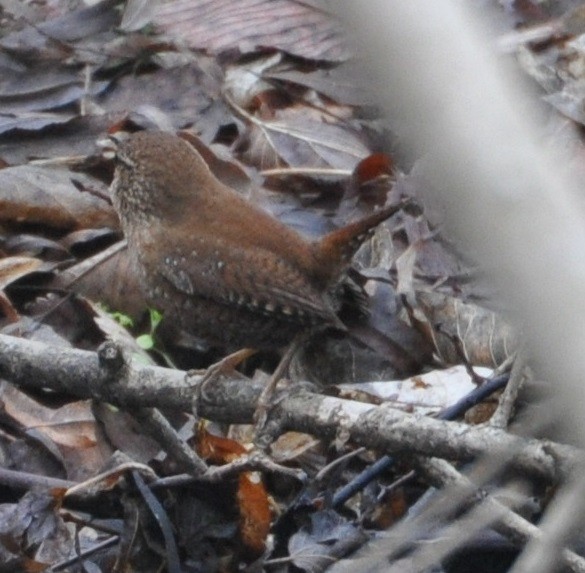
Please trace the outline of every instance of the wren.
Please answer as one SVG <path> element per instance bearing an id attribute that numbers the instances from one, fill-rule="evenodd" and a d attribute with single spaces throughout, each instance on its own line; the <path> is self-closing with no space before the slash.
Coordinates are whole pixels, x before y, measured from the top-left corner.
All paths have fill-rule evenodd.
<path id="1" fill-rule="evenodd" d="M 277 349 L 291 342 L 297 334 L 317 328 L 347 329 L 337 316 L 340 305 L 340 290 L 353 255 L 377 225 L 400 209 L 400 205 L 384 208 L 367 217 L 334 231 L 315 241 L 305 238 L 244 198 L 216 178 L 198 152 L 179 137 L 161 132 L 141 132 L 131 136 L 117 147 L 116 169 L 111 191 L 114 205 L 120 217 L 131 257 L 136 260 L 148 305 L 162 312 L 165 319 L 214 346 L 229 351 L 245 347 L 260 350 Z"/>

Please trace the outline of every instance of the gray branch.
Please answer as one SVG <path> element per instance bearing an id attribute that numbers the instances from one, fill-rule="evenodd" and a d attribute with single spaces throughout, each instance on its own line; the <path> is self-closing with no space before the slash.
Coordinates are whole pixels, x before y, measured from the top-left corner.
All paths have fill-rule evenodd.
<path id="1" fill-rule="evenodd" d="M 405 413 L 388 405 L 376 406 L 320 395 L 303 389 L 291 392 L 270 412 L 270 420 L 280 431 L 293 430 L 313 434 L 320 437 L 344 439 L 383 453 L 413 453 L 455 460 L 471 460 L 483 455 L 502 460 L 520 471 L 539 476 L 554 482 L 564 479 L 574 465 L 583 459 L 583 452 L 575 448 L 544 440 L 529 439 L 510 434 L 501 429 L 483 426 L 471 427 L 463 423 L 447 422 L 427 417 Z M 128 409 L 150 407 L 175 410 L 192 411 L 198 376 L 186 376 L 186 372 L 156 367 L 143 367 L 127 361 L 113 369 L 116 345 L 107 342 L 98 353 L 54 347 L 0 334 L 0 376 L 19 386 L 34 389 L 48 388 L 80 397 L 104 400 Z M 197 401 L 197 415 L 226 423 L 250 423 L 262 386 L 240 375 L 235 375 L 218 379 L 205 393 L 206 399 Z"/>

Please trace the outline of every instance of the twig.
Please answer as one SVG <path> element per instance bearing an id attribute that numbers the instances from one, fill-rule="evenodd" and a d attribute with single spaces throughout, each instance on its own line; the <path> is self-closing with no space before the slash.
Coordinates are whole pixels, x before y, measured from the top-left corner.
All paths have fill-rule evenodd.
<path id="1" fill-rule="evenodd" d="M 518 395 L 522 386 L 527 378 L 526 368 L 527 370 L 526 356 L 524 350 L 517 353 L 510 375 L 509 381 L 499 401 L 498 407 L 490 419 L 490 425 L 499 428 L 506 428 L 512 416 Z"/>

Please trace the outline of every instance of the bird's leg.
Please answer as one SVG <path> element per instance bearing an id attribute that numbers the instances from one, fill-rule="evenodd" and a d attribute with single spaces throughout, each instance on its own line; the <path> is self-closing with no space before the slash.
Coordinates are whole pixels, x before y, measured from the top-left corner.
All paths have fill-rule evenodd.
<path id="1" fill-rule="evenodd" d="M 279 381 L 283 378 L 289 367 L 295 354 L 299 348 L 306 339 L 306 334 L 303 333 L 296 336 L 287 348 L 285 352 L 259 397 L 254 415 L 255 432 L 256 436 L 260 435 L 266 423 L 268 412 L 272 404 L 272 400 L 274 392 Z"/>
<path id="2" fill-rule="evenodd" d="M 203 376 L 198 383 L 198 393 L 199 397 L 205 399 L 205 392 L 207 387 L 216 381 L 221 376 L 233 372 L 238 365 L 258 351 L 248 348 L 244 348 L 228 355 L 207 368 Z"/>

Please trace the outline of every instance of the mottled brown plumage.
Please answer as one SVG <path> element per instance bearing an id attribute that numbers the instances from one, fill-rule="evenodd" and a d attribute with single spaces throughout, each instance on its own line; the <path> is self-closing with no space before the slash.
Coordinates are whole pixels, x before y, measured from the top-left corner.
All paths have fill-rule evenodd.
<path id="1" fill-rule="evenodd" d="M 306 239 L 251 203 L 216 179 L 198 152 L 182 139 L 162 132 L 142 132 L 132 136 L 118 147 L 116 174 L 111 188 L 114 205 L 120 216 L 130 254 L 138 263 L 148 304 L 162 311 L 165 317 L 188 332 L 226 350 L 248 347 L 260 349 L 278 348 L 291 341 L 297 333 L 319 326 L 345 329 L 336 314 L 339 308 L 339 286 L 353 255 L 375 226 L 396 212 L 397 207 L 389 207 L 314 241 Z"/>

